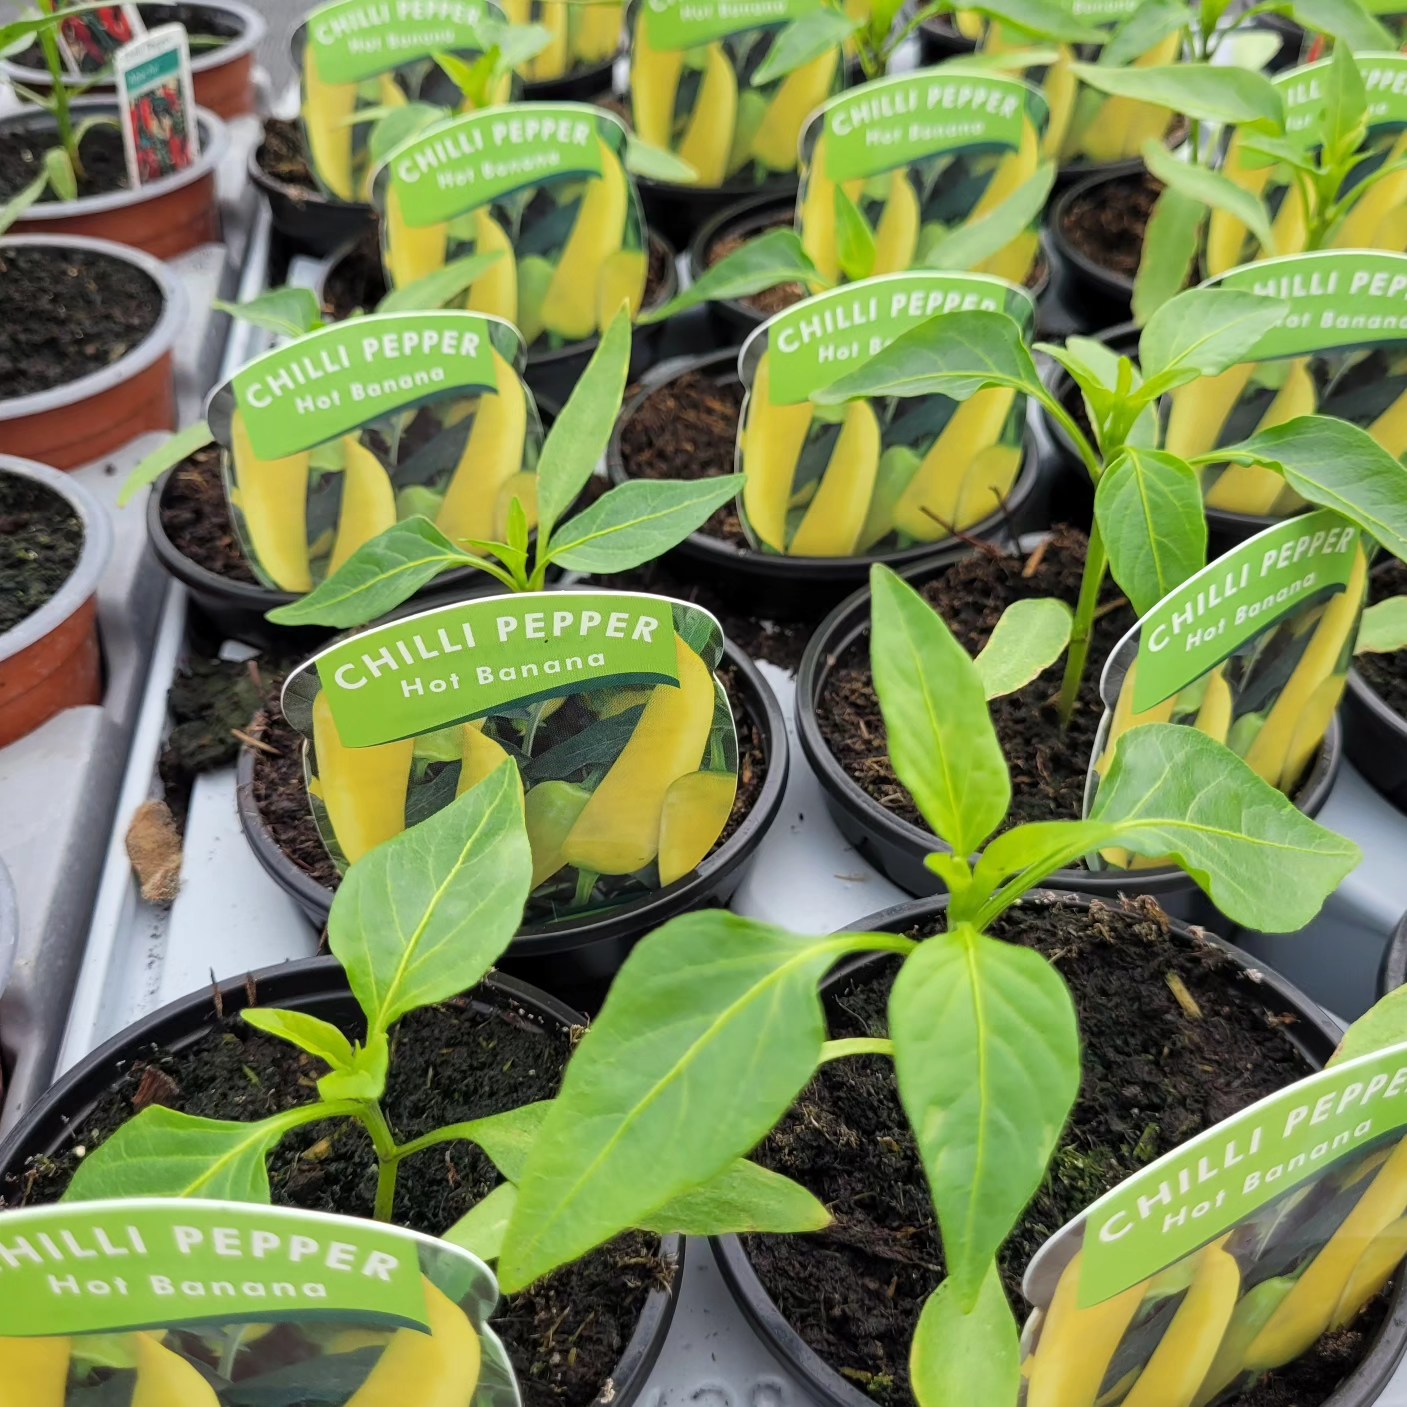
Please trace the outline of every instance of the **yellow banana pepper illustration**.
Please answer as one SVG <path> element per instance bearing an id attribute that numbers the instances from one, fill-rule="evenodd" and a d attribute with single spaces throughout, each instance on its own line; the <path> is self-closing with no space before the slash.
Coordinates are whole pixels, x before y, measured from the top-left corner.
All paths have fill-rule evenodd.
<path id="1" fill-rule="evenodd" d="M 1143 1282 L 1098 1305 L 1081 1309 L 1078 1304 L 1078 1285 L 1083 1253 L 1078 1253 L 1062 1274 L 1045 1321 L 1031 1367 L 1026 1399 L 1027 1407 L 1093 1407 L 1120 1342 L 1143 1302 L 1146 1286 Z"/>
<path id="2" fill-rule="evenodd" d="M 753 141 L 752 156 L 771 171 L 784 172 L 796 170 L 799 157 L 798 148 L 801 131 L 811 113 L 830 95 L 839 60 L 838 48 L 832 48 L 786 75 L 772 100 L 766 117 Z"/>
<path id="3" fill-rule="evenodd" d="M 743 467 L 747 476 L 742 491 L 743 507 L 752 530 L 764 545 L 778 552 L 786 552 L 787 513 L 797 464 L 813 423 L 813 405 L 808 401 L 793 405 L 776 405 L 770 398 L 770 362 L 765 352 L 757 364 L 742 435 Z"/>
<path id="4" fill-rule="evenodd" d="M 637 10 L 631 48 L 631 69 L 630 80 L 633 124 L 640 141 L 659 148 L 671 149 L 673 144 L 674 116 L 679 83 L 683 72 L 684 55 L 682 51 L 653 49 L 648 42 L 645 20 L 649 6 L 641 5 Z"/>
<path id="5" fill-rule="evenodd" d="M 1385 217 L 1378 227 L 1372 242 L 1372 247 L 1392 252 L 1407 252 L 1407 203 L 1400 206 Z"/>
<path id="6" fill-rule="evenodd" d="M 1216 1352 L 1236 1307 L 1242 1277 L 1236 1259 L 1225 1250 L 1223 1242 L 1215 1242 L 1201 1251 L 1192 1283 L 1135 1384 L 1123 1400 L 1123 1407 L 1189 1407 L 1215 1358 Z"/>
<path id="7" fill-rule="evenodd" d="M 1323 680 L 1311 695 L 1295 725 L 1285 752 L 1284 761 L 1276 786 L 1289 795 L 1301 780 L 1325 738 L 1345 691 L 1345 678 L 1339 674 Z"/>
<path id="8" fill-rule="evenodd" d="M 527 346 L 531 346 L 544 331 L 543 312 L 555 272 L 554 266 L 541 255 L 526 255 L 518 261 L 516 270 L 518 313 L 516 324 Z"/>
<path id="9" fill-rule="evenodd" d="M 1390 454 L 1400 460 L 1407 452 L 1407 394 L 1400 394 L 1386 411 L 1382 412 L 1367 429 L 1375 441 Z"/>
<path id="10" fill-rule="evenodd" d="M 350 865 L 371 850 L 405 830 L 405 800 L 414 755 L 414 739 L 361 748 L 347 748 L 340 738 L 325 691 L 319 693 L 313 704 L 314 744 L 319 790 L 339 846 Z"/>
<path id="11" fill-rule="evenodd" d="M 1407 1254 L 1407 1217 L 1400 1217 L 1369 1244 L 1360 1257 L 1336 1306 L 1330 1322 L 1330 1330 L 1345 1328 L 1383 1290 Z"/>
<path id="12" fill-rule="evenodd" d="M 1167 451 L 1187 460 L 1208 452 L 1219 443 L 1228 418 L 1248 386 L 1255 369 L 1255 363 L 1239 363 L 1214 376 L 1201 378 L 1176 389 L 1172 394 L 1170 411 L 1163 444 Z"/>
<path id="13" fill-rule="evenodd" d="M 1104 750 L 1094 766 L 1099 778 L 1105 777 L 1113 763 L 1120 738 L 1132 729 L 1148 724 L 1169 722 L 1176 710 L 1177 696 L 1173 696 L 1140 713 L 1134 713 L 1133 704 L 1137 665 L 1131 664 L 1122 684 L 1110 724 Z M 1163 866 L 1168 862 L 1161 857 L 1136 857 L 1123 848 L 1111 848 L 1100 852 L 1105 862 L 1117 868 L 1149 868 Z"/>
<path id="14" fill-rule="evenodd" d="M 881 456 L 875 487 L 857 545 L 858 553 L 866 553 L 894 531 L 894 514 L 899 500 L 921 466 L 922 457 L 909 446 L 893 446 Z"/>
<path id="15" fill-rule="evenodd" d="M 873 275 L 880 275 L 905 272 L 912 266 L 916 252 L 921 223 L 919 200 L 905 169 L 892 173 L 889 192 L 876 233 L 876 251 Z"/>
<path id="16" fill-rule="evenodd" d="M 397 517 L 394 486 L 389 474 L 376 455 L 354 435 L 343 438 L 344 458 L 343 489 L 336 537 L 328 569 L 330 575 L 340 569 L 358 549 L 396 523 Z"/>
<path id="17" fill-rule="evenodd" d="M 798 528 L 788 550 L 793 556 L 848 557 L 855 553 L 877 477 L 881 450 L 882 432 L 870 402 L 861 399 L 846 406 L 844 421 L 819 487 Z"/>
<path id="18" fill-rule="evenodd" d="M 560 871 L 566 863 L 565 850 L 567 839 L 591 796 L 588 790 L 576 784 L 554 780 L 538 784 L 528 791 L 525 800 L 525 821 L 533 858 L 533 874 L 532 883 L 534 890 Z"/>
<path id="19" fill-rule="evenodd" d="M 1234 705 L 1231 691 L 1223 672 L 1223 666 L 1219 665 L 1207 677 L 1206 690 L 1195 721 L 1196 728 L 1221 743 L 1225 743 L 1230 730 Z"/>
<path id="20" fill-rule="evenodd" d="M 449 483 L 435 525 L 459 544 L 469 539 L 487 540 L 495 527 L 496 512 L 504 485 L 521 471 L 527 428 L 527 399 L 516 371 L 495 350 L 492 355 L 498 390 L 480 397 L 468 441 Z"/>
<path id="21" fill-rule="evenodd" d="M 70 1340 L 65 1337 L 45 1338 L 0 1338 L 0 1407 L 64 1407 L 70 1360 Z"/>
<path id="22" fill-rule="evenodd" d="M 1234 512 L 1261 515 L 1277 512 L 1292 512 L 1304 505 L 1304 500 L 1289 489 L 1282 475 L 1262 465 L 1231 465 L 1224 468 L 1204 497 L 1208 507 Z M 1299 416 L 1313 414 L 1317 407 L 1317 393 L 1308 357 L 1300 357 L 1290 362 L 1285 379 L 1256 427 L 1256 433 L 1281 425 Z"/>
<path id="23" fill-rule="evenodd" d="M 456 788 L 456 797 L 461 796 L 486 779 L 502 765 L 507 762 L 517 774 L 520 796 L 523 790 L 521 772 L 500 743 L 484 732 L 484 720 L 475 720 L 463 725 L 461 769 Z"/>
<path id="24" fill-rule="evenodd" d="M 319 76 L 313 45 L 305 47 L 303 66 L 303 95 L 302 118 L 311 162 L 320 179 L 338 199 L 349 202 L 356 200 L 356 190 L 352 168 L 353 130 L 351 123 L 357 102 L 356 86 L 352 84 L 325 84 Z"/>
<path id="25" fill-rule="evenodd" d="M 997 443 L 978 452 L 963 479 L 954 508 L 954 525 L 960 532 L 999 511 L 1010 493 L 1019 471 L 1023 452 L 1021 446 Z"/>
<path id="26" fill-rule="evenodd" d="M 442 268 L 446 261 L 449 237 L 449 224 L 442 223 L 416 228 L 406 223 L 402 209 L 399 187 L 394 180 L 387 185 L 386 204 L 386 271 L 393 287 L 404 287 Z"/>
<path id="27" fill-rule="evenodd" d="M 219 1407 L 219 1399 L 210 1384 L 190 1362 L 162 1344 L 149 1333 L 134 1334 L 134 1351 L 137 1367 L 137 1376 L 130 1407 Z"/>
<path id="28" fill-rule="evenodd" d="M 495 541 L 507 541 L 509 517 L 512 503 L 516 498 L 525 514 L 529 531 L 536 529 L 538 518 L 538 481 L 536 473 L 524 471 L 513 475 L 504 482 L 495 506 L 493 536 Z"/>
<path id="29" fill-rule="evenodd" d="M 1003 203 L 1034 175 L 1040 159 L 1040 142 L 1034 126 L 1027 120 L 1022 124 L 1021 142 L 1017 150 L 1002 157 L 968 221 L 984 218 Z M 1039 234 L 1034 230 L 1026 230 L 1017 235 L 1006 245 L 975 266 L 975 270 L 1019 284 L 1024 282 L 1033 266 L 1039 247 Z"/>
<path id="30" fill-rule="evenodd" d="M 665 797 L 675 780 L 699 769 L 713 726 L 716 704 L 715 680 L 698 655 L 676 634 L 675 642 L 679 684 L 656 686 L 625 748 L 592 794 L 568 836 L 563 853 L 567 864 L 596 874 L 623 875 L 641 871 L 658 857 Z"/>
<path id="31" fill-rule="evenodd" d="M 1073 117 L 1079 85 L 1072 68 L 1073 56 L 1068 45 L 1057 45 L 1057 57 L 1047 70 L 1041 86 L 1049 107 L 1049 119 L 1041 146 L 1041 157 L 1059 162 L 1065 154 L 1065 146 Z"/>
<path id="32" fill-rule="evenodd" d="M 711 852 L 723 832 L 732 813 L 737 791 L 737 776 L 732 772 L 698 771 L 681 777 L 671 785 L 665 796 L 661 820 L 659 859 L 660 883 L 666 886 L 693 872 Z"/>
<path id="33" fill-rule="evenodd" d="M 678 150 L 679 157 L 694 168 L 698 185 L 717 186 L 724 182 L 733 141 L 738 101 L 737 81 L 733 66 L 722 44 L 716 41 L 707 47 L 706 65 L 695 103 Z"/>
<path id="34" fill-rule="evenodd" d="M 1240 264 L 1249 231 L 1245 224 L 1236 217 L 1221 209 L 1213 209 L 1210 213 L 1206 246 L 1207 275 L 1217 276 Z M 1221 173 L 1259 201 L 1266 189 L 1272 169 L 1268 164 L 1257 167 L 1248 165 L 1245 158 L 1241 132 L 1236 130 L 1229 141 Z"/>
<path id="35" fill-rule="evenodd" d="M 552 279 L 540 316 L 547 329 L 572 342 L 591 337 L 597 330 L 599 282 L 607 259 L 621 248 L 629 212 L 630 189 L 620 162 L 613 150 L 598 137 L 597 144 L 602 169 L 600 177 L 588 181 L 574 225 Z"/>
<path id="36" fill-rule="evenodd" d="M 478 1334 L 461 1309 L 423 1275 L 429 1333 L 408 1329 L 399 1329 L 361 1387 L 348 1401 L 345 1407 L 406 1407 L 410 1401 L 417 1407 L 469 1407 L 479 1380 L 482 1353 Z"/>
<path id="37" fill-rule="evenodd" d="M 604 330 L 609 325 L 623 303 L 627 306 L 631 322 L 635 320 L 642 306 L 648 278 L 648 255 L 644 250 L 620 249 L 609 255 L 601 268 L 598 287 L 597 325 Z"/>
<path id="38" fill-rule="evenodd" d="M 620 47 L 622 25 L 620 4 L 606 3 L 579 7 L 575 49 L 583 63 L 600 63 L 615 57 Z"/>
<path id="39" fill-rule="evenodd" d="M 232 417 L 231 432 L 236 501 L 260 569 L 279 590 L 304 593 L 313 589 L 307 535 L 307 501 L 311 460 L 310 451 L 272 460 L 262 460 L 254 453 L 241 412 L 236 409 Z"/>
<path id="40" fill-rule="evenodd" d="M 512 244 L 506 233 L 486 207 L 481 207 L 474 215 L 475 231 L 474 254 L 498 253 L 499 257 L 470 287 L 467 308 L 471 311 L 502 318 L 516 326 L 518 318 L 518 288 L 517 265 Z"/>
<path id="41" fill-rule="evenodd" d="M 1386 218 L 1407 203 L 1407 170 L 1400 170 L 1374 182 L 1357 200 L 1335 233 L 1332 242 L 1337 248 L 1360 249 L 1379 247 L 1373 242 Z M 1397 138 L 1383 159 L 1383 165 L 1388 166 L 1407 158 L 1407 132 L 1402 132 Z"/>
<path id="42" fill-rule="evenodd" d="M 1304 252 L 1308 244 L 1309 220 L 1314 196 L 1296 182 L 1288 186 L 1272 225 L 1272 231 L 1277 256 L 1281 256 Z M 1262 250 L 1259 257 L 1266 258 L 1266 251 Z"/>
<path id="43" fill-rule="evenodd" d="M 385 1348 L 390 1341 L 391 1331 L 382 1331 L 363 1329 L 347 1329 L 336 1332 L 326 1342 L 324 1351 L 328 1354 L 340 1354 L 351 1353 L 370 1348 Z"/>
<path id="44" fill-rule="evenodd" d="M 840 268 L 836 231 L 835 198 L 836 185 L 825 172 L 825 142 L 823 134 L 817 140 L 813 148 L 801 204 L 799 236 L 804 250 L 822 276 L 832 284 L 840 279 Z M 846 193 L 857 202 L 861 191 L 861 182 L 853 181 L 845 183 Z"/>
<path id="45" fill-rule="evenodd" d="M 1222 1394 L 1244 1372 L 1243 1365 L 1249 1346 L 1295 1283 L 1292 1277 L 1281 1277 L 1264 1281 L 1246 1293 L 1236 1306 L 1210 1367 L 1193 1401 L 1192 1407 L 1204 1407 Z"/>
<path id="46" fill-rule="evenodd" d="M 569 71 L 571 64 L 569 54 L 569 38 L 570 6 L 566 3 L 551 3 L 541 5 L 538 21 L 549 33 L 550 41 L 542 51 L 527 63 L 523 76 L 533 82 L 549 81 L 561 77 Z"/>
<path id="47" fill-rule="evenodd" d="M 1173 115 L 1169 109 L 1127 97 L 1109 95 L 1100 106 L 1096 115 L 1079 139 L 1081 153 L 1093 162 L 1112 162 L 1137 156 L 1148 139 L 1161 137 L 1166 131 Z M 1168 36 L 1133 62 L 1132 68 L 1163 66 L 1176 62 L 1181 46 L 1181 31 Z"/>

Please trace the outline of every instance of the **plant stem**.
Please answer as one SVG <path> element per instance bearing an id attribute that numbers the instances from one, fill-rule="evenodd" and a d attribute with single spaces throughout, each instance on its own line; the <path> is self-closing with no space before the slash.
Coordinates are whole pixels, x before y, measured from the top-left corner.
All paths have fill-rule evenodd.
<path id="1" fill-rule="evenodd" d="M 1072 416 L 1053 394 L 1043 388 L 1038 398 L 1049 414 L 1069 435 L 1090 476 L 1092 483 L 1097 484 L 1102 475 L 1103 467 L 1101 458 Z"/>
<path id="2" fill-rule="evenodd" d="M 356 1116 L 370 1135 L 378 1160 L 378 1178 L 374 1214 L 375 1220 L 388 1222 L 392 1219 L 399 1162 L 404 1153 L 397 1145 L 380 1105 L 372 1100 L 359 1105 Z"/>
<path id="3" fill-rule="evenodd" d="M 1080 692 L 1091 646 L 1094 620 L 1100 593 L 1108 568 L 1108 558 L 1097 519 L 1091 527 L 1086 562 L 1067 657 L 1066 668 L 1059 700 L 1059 709 L 1062 725 L 1068 727 Z"/>
<path id="4" fill-rule="evenodd" d="M 925 7 L 921 7 L 896 35 L 892 37 L 884 49 L 882 56 L 885 63 L 908 37 L 924 22 L 950 10 L 952 7 L 946 3 L 936 3 Z"/>
<path id="5" fill-rule="evenodd" d="M 75 137 L 65 72 L 54 27 L 47 27 L 39 32 L 39 41 L 51 79 L 53 109 L 60 141 L 68 157 L 76 178 L 81 180 L 85 174 Z M 46 14 L 54 15 L 53 0 L 49 0 L 41 7 Z"/>

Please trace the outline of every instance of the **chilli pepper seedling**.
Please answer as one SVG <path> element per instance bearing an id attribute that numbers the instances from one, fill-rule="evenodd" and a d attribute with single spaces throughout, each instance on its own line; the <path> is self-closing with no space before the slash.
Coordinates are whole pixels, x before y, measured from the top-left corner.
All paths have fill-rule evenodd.
<path id="1" fill-rule="evenodd" d="M 1043 956 L 995 936 L 994 927 L 1057 870 L 1113 843 L 1145 856 L 1172 856 L 1232 920 L 1274 932 L 1305 925 L 1361 857 L 1357 847 L 1305 817 L 1219 743 L 1192 729 L 1157 724 L 1128 733 L 1088 819 L 1021 825 L 1001 833 L 1012 795 L 1008 770 L 987 708 L 991 669 L 971 660 L 935 612 L 899 576 L 874 567 L 871 656 L 895 771 L 945 848 L 927 861 L 949 890 L 947 930 L 923 941 L 882 933 L 804 937 L 736 916 L 698 914 L 673 921 L 637 945 L 580 1045 L 522 1169 L 499 1271 L 510 1292 L 695 1189 L 758 1145 L 791 1108 L 821 1063 L 854 1056 L 892 1056 L 902 1101 L 930 1182 L 948 1277 L 930 1299 L 917 1329 L 911 1362 L 917 1398 L 933 1407 L 952 1400 L 948 1375 L 961 1363 L 974 1375 L 964 1400 L 1005 1407 L 1016 1402 L 1019 1380 L 1017 1330 L 995 1269 L 995 1256 L 1043 1179 L 1080 1083 L 1075 1007 L 1060 975 Z M 828 1041 L 818 985 L 839 960 L 864 953 L 898 957 L 886 1037 Z"/>

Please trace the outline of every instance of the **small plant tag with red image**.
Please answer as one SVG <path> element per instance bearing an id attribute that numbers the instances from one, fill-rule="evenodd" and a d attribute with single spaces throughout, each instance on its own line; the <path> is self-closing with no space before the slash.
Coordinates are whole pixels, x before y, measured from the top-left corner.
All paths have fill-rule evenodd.
<path id="1" fill-rule="evenodd" d="M 199 157 L 199 139 L 188 38 L 184 26 L 169 23 L 124 46 L 117 53 L 114 67 L 129 177 L 133 188 L 148 185 L 188 169 Z"/>
<path id="2" fill-rule="evenodd" d="M 112 68 L 115 56 L 122 47 L 147 34 L 146 26 L 134 4 L 120 4 L 84 11 L 62 19 L 58 32 L 58 44 L 62 56 L 71 73 L 85 77 L 101 74 Z M 62 9 L 73 8 L 68 3 Z"/>

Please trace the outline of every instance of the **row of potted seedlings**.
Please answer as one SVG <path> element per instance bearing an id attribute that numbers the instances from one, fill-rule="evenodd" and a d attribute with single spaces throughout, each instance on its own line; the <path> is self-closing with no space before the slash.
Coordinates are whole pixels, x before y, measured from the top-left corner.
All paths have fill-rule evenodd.
<path id="1" fill-rule="evenodd" d="M 1215 41 L 1155 0 L 1107 29 L 1025 6 L 954 19 L 986 56 L 879 77 L 911 19 L 816 8 L 740 32 L 725 6 L 647 7 L 621 17 L 632 67 L 629 127 L 602 105 L 514 91 L 608 66 L 616 41 L 577 12 L 461 16 L 464 43 L 408 60 L 415 25 L 339 3 L 313 13 L 297 40 L 303 115 L 280 160 L 304 159 L 316 191 L 295 203 L 323 249 L 354 240 L 318 293 L 278 288 L 236 311 L 277 338 L 136 474 L 155 550 L 223 635 L 255 645 L 282 679 L 240 764 L 240 814 L 259 859 L 327 933 L 332 956 L 222 984 L 152 1016 L 67 1073 L 0 1150 L 11 1227 L 134 1214 L 150 1197 L 261 1204 L 399 1223 L 494 1263 L 507 1294 L 468 1374 L 464 1332 L 430 1288 L 397 1330 L 363 1304 L 339 1335 L 193 1301 L 120 1322 L 96 1308 L 67 1335 L 0 1337 L 0 1366 L 50 1398 L 363 1403 L 418 1389 L 464 1404 L 516 1377 L 525 1399 L 589 1403 L 636 1396 L 668 1333 L 686 1237 L 715 1236 L 726 1279 L 774 1351 L 823 1400 L 1110 1405 L 1377 1401 L 1407 1347 L 1395 1274 L 1405 1251 L 1400 996 L 1340 1034 L 1314 1003 L 1184 920 L 1291 933 L 1311 920 L 1360 856 L 1313 820 L 1340 760 L 1340 698 L 1349 735 L 1391 719 L 1407 516 L 1394 382 L 1407 257 L 1393 245 L 1397 131 L 1375 103 L 1398 63 L 1376 20 L 1347 5 L 1329 57 L 1284 82 L 1209 64 Z M 917 902 L 809 939 L 728 914 L 723 905 L 780 806 L 787 768 L 784 721 L 752 655 L 797 671 L 797 735 L 843 831 Z M 1062 163 L 1143 159 L 1163 185 L 1129 334 L 1036 345 L 1053 256 L 1038 230 Z M 651 367 L 658 325 L 699 305 L 746 342 L 679 370 Z M 677 294 L 667 237 L 758 184 L 784 193 L 741 231 L 720 220 Z M 1274 235 L 1280 170 L 1308 210 L 1298 247 Z M 1333 238 L 1381 197 L 1371 238 Z M 1205 123 L 1237 128 L 1210 153 Z"/>

